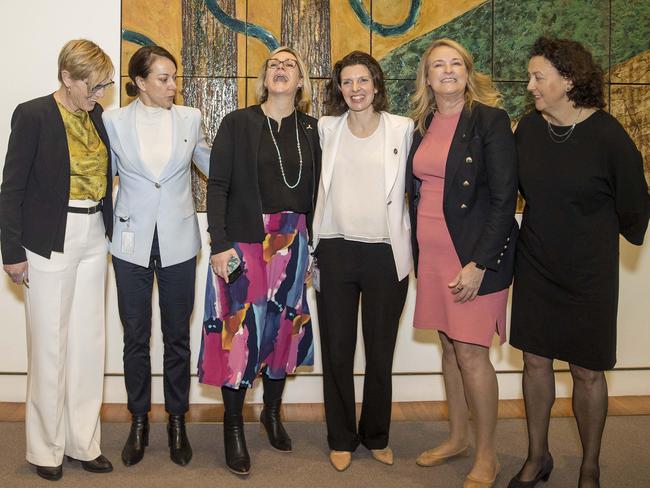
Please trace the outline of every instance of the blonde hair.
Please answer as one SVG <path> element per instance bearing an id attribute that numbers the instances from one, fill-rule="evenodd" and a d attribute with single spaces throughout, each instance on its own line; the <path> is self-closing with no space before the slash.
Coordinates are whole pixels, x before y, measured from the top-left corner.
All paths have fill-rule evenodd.
<path id="1" fill-rule="evenodd" d="M 114 73 L 114 66 L 109 56 L 98 46 L 94 42 L 84 39 L 70 40 L 64 45 L 59 54 L 58 61 L 58 80 L 63 83 L 62 74 L 64 70 L 69 72 L 73 79 L 86 81 L 89 87 L 95 86 L 107 79 L 112 77 Z"/>
<path id="2" fill-rule="evenodd" d="M 281 52 L 286 52 L 295 56 L 302 80 L 302 87 L 299 87 L 295 96 L 294 104 L 299 111 L 306 113 L 310 111 L 312 103 L 312 89 L 307 67 L 301 56 L 293 49 L 286 46 L 281 46 L 270 53 L 267 59 L 265 59 L 261 67 L 260 72 L 255 82 L 255 93 L 258 104 L 264 103 L 268 98 L 268 90 L 264 85 L 267 69 L 267 61 L 272 58 L 277 54 Z"/>
<path id="3" fill-rule="evenodd" d="M 494 107 L 501 105 L 501 96 L 489 76 L 475 70 L 472 56 L 460 43 L 448 38 L 442 38 L 433 41 L 423 54 L 417 69 L 416 88 L 411 98 L 412 111 L 411 116 L 416 123 L 416 127 L 422 135 L 426 130 L 426 120 L 429 114 L 435 111 L 437 107 L 433 89 L 427 83 L 427 78 L 429 67 L 429 58 L 432 51 L 441 46 L 447 46 L 457 51 L 464 63 L 467 71 L 467 84 L 465 90 L 465 106 L 470 109 L 475 101 Z"/>

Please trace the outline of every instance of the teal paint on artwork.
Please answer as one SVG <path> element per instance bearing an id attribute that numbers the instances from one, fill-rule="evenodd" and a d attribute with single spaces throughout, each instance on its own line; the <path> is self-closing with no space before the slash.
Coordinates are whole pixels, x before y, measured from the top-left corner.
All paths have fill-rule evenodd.
<path id="1" fill-rule="evenodd" d="M 419 15 L 421 6 L 421 0 L 412 0 L 407 17 L 401 24 L 389 25 L 379 23 L 372 20 L 364 5 L 361 0 L 349 0 L 349 4 L 362 24 L 376 33 L 385 37 L 394 36 L 403 34 L 413 27 Z"/>
<path id="2" fill-rule="evenodd" d="M 146 36 L 142 34 L 132 31 L 126 29 L 122 29 L 122 39 L 126 41 L 131 42 L 140 46 L 155 45 L 155 42 Z"/>
<path id="3" fill-rule="evenodd" d="M 215 0 L 205 0 L 205 3 L 208 9 L 215 17 L 218 21 L 234 31 L 240 33 L 256 38 L 263 42 L 267 47 L 271 51 L 280 46 L 280 45 L 276 38 L 267 30 L 262 27 L 233 18 L 221 9 Z"/>
<path id="4" fill-rule="evenodd" d="M 472 54 L 477 69 L 485 73 L 491 73 L 492 63 L 492 35 L 490 27 L 492 20 L 492 13 L 491 2 L 486 2 L 443 25 L 415 39 L 396 48 L 379 61 L 387 79 L 415 79 L 418 65 L 422 54 L 433 40 L 445 37 L 458 41 Z"/>

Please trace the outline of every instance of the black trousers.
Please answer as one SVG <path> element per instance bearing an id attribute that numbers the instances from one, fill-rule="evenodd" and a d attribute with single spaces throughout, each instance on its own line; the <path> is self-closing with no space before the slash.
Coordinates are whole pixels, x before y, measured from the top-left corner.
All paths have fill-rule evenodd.
<path id="1" fill-rule="evenodd" d="M 408 289 L 408 277 L 398 281 L 392 251 L 389 244 L 363 243 L 338 239 L 321 239 L 318 244 L 316 256 L 320 274 L 320 291 L 317 295 L 318 314 L 324 378 L 324 396 L 329 448 L 334 450 L 354 451 L 360 442 L 370 449 L 382 449 L 388 445 L 392 396 L 392 363 L 399 322 Z M 366 362 L 362 409 L 357 432 L 355 405 L 353 367 L 357 336 L 357 321 L 360 298 L 361 300 L 362 328 Z"/>
<path id="2" fill-rule="evenodd" d="M 190 366 L 190 318 L 193 311 L 195 292 L 196 256 L 182 263 L 165 267 L 161 266 L 157 234 L 155 232 L 149 266 L 144 267 L 113 257 L 112 261 L 116 278 L 119 314 L 124 328 L 124 349 L 123 354 L 125 381 L 128 399 L 128 409 L 133 414 L 144 415 L 151 409 L 151 375 L 150 348 L 153 284 L 155 275 L 158 285 L 161 320 L 164 348 L 164 370 L 163 379 L 166 411 L 171 414 L 185 414 L 189 408 Z"/>

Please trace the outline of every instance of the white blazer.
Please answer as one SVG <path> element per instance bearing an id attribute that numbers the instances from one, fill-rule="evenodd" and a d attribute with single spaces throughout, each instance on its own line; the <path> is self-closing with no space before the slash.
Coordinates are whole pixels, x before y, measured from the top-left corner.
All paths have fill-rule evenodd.
<path id="1" fill-rule="evenodd" d="M 410 224 L 405 195 L 405 167 L 411 144 L 414 124 L 412 120 L 405 117 L 382 112 L 381 116 L 383 120 L 385 129 L 384 153 L 385 209 L 390 239 L 398 277 L 400 280 L 407 276 L 412 268 L 412 253 L 410 235 Z M 342 115 L 334 117 L 326 116 L 319 119 L 318 125 L 322 155 L 322 167 L 318 195 L 313 222 L 313 247 L 317 247 L 324 210 L 331 183 L 342 131 L 347 123 L 348 111 Z"/>
<path id="2" fill-rule="evenodd" d="M 192 196 L 190 168 L 193 160 L 202 173 L 207 176 L 209 172 L 210 149 L 203 134 L 200 110 L 190 107 L 173 105 L 171 109 L 173 138 L 171 157 L 158 178 L 153 175 L 141 159 L 135 121 L 136 106 L 141 101 L 137 99 L 125 107 L 104 112 L 103 119 L 111 144 L 114 160 L 113 167 L 119 177 L 119 186 L 114 209 L 114 228 L 110 251 L 114 257 L 145 267 L 149 266 L 154 230 L 157 226 L 161 263 L 165 267 L 183 262 L 196 256 L 201 246 L 200 233 Z"/>

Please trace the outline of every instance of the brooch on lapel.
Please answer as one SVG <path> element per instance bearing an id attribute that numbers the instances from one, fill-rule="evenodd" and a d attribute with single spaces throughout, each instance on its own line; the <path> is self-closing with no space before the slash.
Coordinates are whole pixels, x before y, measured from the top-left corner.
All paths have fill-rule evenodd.
<path id="1" fill-rule="evenodd" d="M 311 130 L 312 128 L 313 127 L 309 124 L 306 124 L 308 125 L 304 128 L 307 130 Z"/>

